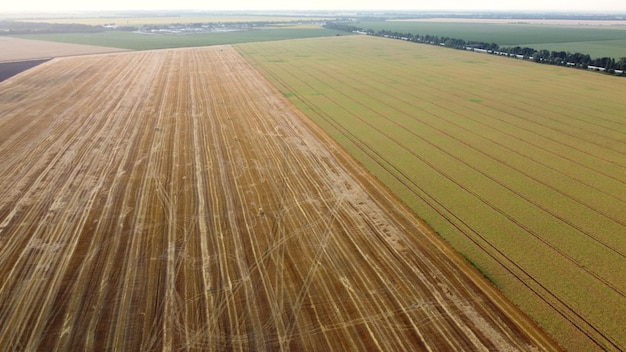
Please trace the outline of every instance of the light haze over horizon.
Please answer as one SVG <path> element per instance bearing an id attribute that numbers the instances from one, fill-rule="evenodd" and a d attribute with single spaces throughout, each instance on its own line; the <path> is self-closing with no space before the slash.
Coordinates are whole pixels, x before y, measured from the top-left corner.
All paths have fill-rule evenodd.
<path id="1" fill-rule="evenodd" d="M 73 0 L 23 0 L 19 1 L 8 1 L 0 7 L 0 12 L 29 11 L 50 11 L 61 12 L 65 11 L 128 10 L 420 10 L 429 11 L 434 10 L 521 11 L 593 12 L 616 13 L 626 13 L 626 1 L 610 0 L 583 1 L 579 0 L 562 1 L 530 0 L 521 1 L 483 0 L 468 1 L 464 0 L 441 0 L 408 5 L 406 0 L 304 0 L 300 1 L 288 0 L 268 0 L 264 1 L 242 0 L 213 1 L 191 0 L 119 0 L 97 1 Z"/>

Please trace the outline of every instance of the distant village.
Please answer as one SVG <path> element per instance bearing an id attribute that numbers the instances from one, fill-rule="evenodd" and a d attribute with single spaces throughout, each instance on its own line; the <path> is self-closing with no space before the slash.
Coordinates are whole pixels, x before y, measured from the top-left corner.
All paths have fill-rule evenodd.
<path id="1" fill-rule="evenodd" d="M 263 27 L 290 24 L 288 25 L 311 24 L 322 26 L 325 22 L 318 19 L 313 19 L 309 20 L 287 21 L 261 21 L 239 22 L 216 22 L 194 23 L 155 24 L 135 26 L 121 25 L 114 23 L 109 23 L 102 26 L 105 30 L 114 30 L 131 31 L 135 33 L 142 34 L 171 35 L 179 35 L 208 33 L 223 32 L 246 31 L 256 29 Z"/>
<path id="2" fill-rule="evenodd" d="M 188 24 L 175 24 L 153 25 L 145 25 L 138 27 L 133 27 L 132 30 L 134 33 L 143 34 L 170 35 L 180 35 L 219 32 L 228 32 L 249 30 L 258 25 L 251 23 L 192 23 Z M 129 29 L 127 26 L 119 26 L 114 23 L 102 25 L 105 29 L 110 30 Z"/>

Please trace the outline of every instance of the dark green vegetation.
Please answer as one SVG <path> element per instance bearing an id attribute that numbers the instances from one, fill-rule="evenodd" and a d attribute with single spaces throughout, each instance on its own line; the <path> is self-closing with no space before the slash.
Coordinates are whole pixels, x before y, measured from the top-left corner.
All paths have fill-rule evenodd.
<path id="1" fill-rule="evenodd" d="M 494 56 L 367 36 L 342 37 L 239 45 L 239 50 L 298 107 L 321 126 L 517 304 L 551 334 L 566 350 L 626 350 L 623 319 L 626 314 L 626 281 L 623 274 L 626 261 L 626 106 L 622 103 L 626 90 L 622 79 L 584 71 L 541 65 Z"/>
<path id="2" fill-rule="evenodd" d="M 626 75 L 626 56 L 618 59 L 606 56 L 593 58 L 588 54 L 584 54 L 580 52 L 560 51 L 544 49 L 537 49 L 533 47 L 516 45 L 512 46 L 501 46 L 497 43 L 483 40 L 469 39 L 461 33 L 456 33 L 461 37 L 451 37 L 446 35 L 432 34 L 421 34 L 410 31 L 405 32 L 399 31 L 406 28 L 397 28 L 401 30 L 383 29 L 375 30 L 371 28 L 361 27 L 352 23 L 338 22 L 332 22 L 325 25 L 326 28 L 342 30 L 348 32 L 357 32 L 365 34 L 395 39 L 401 39 L 417 43 L 428 44 L 463 50 L 479 50 L 483 52 L 503 56 L 507 56 L 521 59 L 532 60 L 538 63 L 565 66 L 601 71 L 612 74 Z M 576 47 L 575 43 L 570 43 L 570 47 Z M 549 47 L 549 44 L 543 44 L 542 47 Z M 484 37 L 490 38 L 489 34 Z M 393 24 L 398 22 L 388 22 Z M 452 24 L 459 25 L 457 22 Z"/>
<path id="3" fill-rule="evenodd" d="M 22 35 L 18 38 L 43 40 L 79 44 L 102 46 L 134 50 L 146 50 L 168 48 L 205 46 L 251 42 L 258 42 L 291 39 L 343 35 L 347 33 L 328 29 L 287 27 L 280 28 L 214 33 L 179 35 L 162 35 L 140 34 L 122 31 L 109 31 L 97 33 L 77 33 Z"/>
<path id="4" fill-rule="evenodd" d="M 520 45 L 523 46 L 532 47 L 538 50 L 555 50 L 575 53 L 576 52 L 588 54 L 593 57 L 610 57 L 620 59 L 626 56 L 626 39 L 618 39 L 615 40 L 576 41 L 552 43 L 527 43 Z M 626 32 L 622 34 L 626 37 Z"/>
<path id="5" fill-rule="evenodd" d="M 502 47 L 509 46 L 528 46 L 543 49 L 549 44 L 548 50 L 567 50 L 562 48 L 574 48 L 573 43 L 586 43 L 585 45 L 575 46 L 581 52 L 597 57 L 607 56 L 618 58 L 626 56 L 626 27 L 590 26 L 543 25 L 521 24 L 433 22 L 382 21 L 364 21 L 353 24 L 373 31 L 388 30 L 395 32 L 439 36 L 463 39 L 469 41 L 478 41 L 495 43 Z"/>

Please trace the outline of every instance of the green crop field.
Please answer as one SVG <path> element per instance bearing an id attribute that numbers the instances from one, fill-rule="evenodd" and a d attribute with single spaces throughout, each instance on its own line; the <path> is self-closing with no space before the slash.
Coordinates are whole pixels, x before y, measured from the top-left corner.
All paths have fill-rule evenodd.
<path id="1" fill-rule="evenodd" d="M 178 35 L 156 35 L 119 31 L 111 31 L 95 33 L 34 34 L 30 35 L 20 35 L 15 37 L 78 44 L 102 46 L 134 50 L 147 50 L 169 48 L 206 46 L 238 43 L 272 41 L 288 39 L 344 35 L 348 33 L 321 28 L 299 27 L 274 28 L 244 31 Z"/>
<path id="2" fill-rule="evenodd" d="M 498 287 L 569 351 L 626 350 L 626 335 L 623 330 L 626 314 L 626 107 L 623 101 L 626 91 L 623 79 L 579 70 L 541 65 L 493 56 L 368 36 L 352 36 L 237 45 L 239 51 L 285 95 L 340 143 Z"/>
<path id="3" fill-rule="evenodd" d="M 578 52 L 591 55 L 593 57 L 612 57 L 617 58 L 626 57 L 626 26 L 581 26 L 495 23 L 478 23 L 399 21 L 362 21 L 353 25 L 376 31 L 383 30 L 390 30 L 395 32 L 428 35 L 444 36 L 472 41 L 495 43 L 503 47 L 510 46 L 525 46 L 537 49 L 549 49 L 547 50 Z"/>

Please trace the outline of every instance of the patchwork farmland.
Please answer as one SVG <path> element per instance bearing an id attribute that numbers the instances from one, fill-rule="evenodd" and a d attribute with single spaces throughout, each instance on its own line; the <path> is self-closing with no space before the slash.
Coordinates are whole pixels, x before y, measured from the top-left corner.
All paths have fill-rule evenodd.
<path id="1" fill-rule="evenodd" d="M 554 350 L 558 348 L 544 333 L 362 168 L 283 97 L 231 47 L 220 47 L 151 51 L 54 59 L 0 83 L 0 326 L 0 350 L 117 350 L 121 351 L 164 350 L 344 351 L 349 350 Z"/>
<path id="2" fill-rule="evenodd" d="M 626 314 L 626 146 L 626 107 L 623 101 L 625 90 L 622 79 L 582 71 L 543 66 L 498 57 L 366 36 L 240 45 L 238 49 L 288 98 L 333 137 L 507 295 L 570 351 L 626 350 L 625 320 Z"/>

